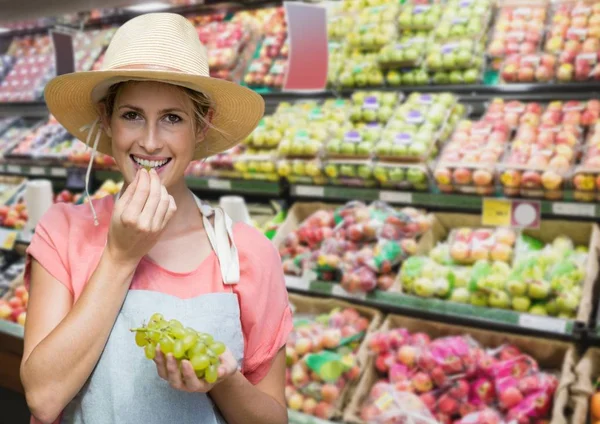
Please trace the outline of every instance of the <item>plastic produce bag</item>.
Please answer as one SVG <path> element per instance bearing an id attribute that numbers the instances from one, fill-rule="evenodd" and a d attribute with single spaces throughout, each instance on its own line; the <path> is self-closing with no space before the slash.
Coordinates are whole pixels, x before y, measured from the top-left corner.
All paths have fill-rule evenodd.
<path id="1" fill-rule="evenodd" d="M 366 422 L 374 424 L 438 424 L 438 422 L 433 416 L 421 399 L 416 395 L 406 392 L 400 392 L 395 390 L 393 385 L 385 383 L 379 383 L 373 387 L 368 401 L 369 405 L 362 410 L 361 418 Z"/>

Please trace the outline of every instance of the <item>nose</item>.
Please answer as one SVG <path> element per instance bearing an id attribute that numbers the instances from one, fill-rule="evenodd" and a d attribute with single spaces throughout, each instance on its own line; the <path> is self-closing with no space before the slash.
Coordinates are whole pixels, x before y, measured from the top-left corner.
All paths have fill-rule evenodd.
<path id="1" fill-rule="evenodd" d="M 161 139 L 160 133 L 157 125 L 156 125 L 150 123 L 144 126 L 143 134 L 141 136 L 139 140 L 139 145 L 149 154 L 157 153 L 162 149 L 164 144 Z"/>

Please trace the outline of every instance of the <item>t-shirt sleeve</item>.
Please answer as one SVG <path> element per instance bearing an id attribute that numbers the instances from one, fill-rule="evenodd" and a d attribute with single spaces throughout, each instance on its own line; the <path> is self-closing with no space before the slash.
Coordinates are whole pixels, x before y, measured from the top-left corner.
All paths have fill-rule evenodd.
<path id="1" fill-rule="evenodd" d="M 25 274 L 24 278 L 26 286 L 29 287 L 30 281 L 31 258 L 35 258 L 41 266 L 68 289 L 73 295 L 73 289 L 71 279 L 69 266 L 67 258 L 68 254 L 68 247 L 69 227 L 66 206 L 59 203 L 54 205 L 46 212 L 37 225 L 30 244 L 27 250 Z"/>
<path id="2" fill-rule="evenodd" d="M 245 340 L 245 357 L 243 367 L 243 373 L 251 383 L 256 384 L 262 380 L 270 370 L 271 364 L 278 351 L 285 345 L 293 326 L 292 316 L 280 257 L 274 245 L 265 237 L 253 229 L 255 233 L 252 252 L 246 259 L 247 263 L 242 265 L 242 287 L 240 287 L 242 327 Z"/>

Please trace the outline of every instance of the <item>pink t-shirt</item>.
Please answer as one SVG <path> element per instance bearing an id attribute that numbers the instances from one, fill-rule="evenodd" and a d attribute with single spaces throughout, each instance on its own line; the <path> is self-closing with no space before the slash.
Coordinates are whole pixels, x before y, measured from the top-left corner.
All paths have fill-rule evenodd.
<path id="1" fill-rule="evenodd" d="M 270 369 L 270 363 L 280 348 L 285 345 L 288 335 L 292 328 L 292 320 L 280 257 L 274 245 L 261 233 L 249 225 L 236 223 L 233 228 L 233 237 L 239 253 L 240 269 L 240 281 L 232 287 L 239 300 L 244 344 L 244 362 L 242 371 L 246 378 L 254 384 L 258 383 Z M 70 291 L 76 302 L 97 265 L 104 249 L 115 198 L 109 196 L 93 201 L 100 225 L 95 228 L 89 205 L 54 204 L 39 223 L 27 252 Z M 130 288 L 155 291 L 183 298 L 190 298 L 209 293 L 230 292 L 230 287 L 225 287 L 222 280 L 218 261 L 214 250 L 195 271 L 187 273 L 175 273 L 164 269 L 147 259 L 142 259 L 134 275 Z M 29 265 L 25 275 L 25 283 L 29 284 Z M 50 308 L 53 302 L 47 302 Z"/>

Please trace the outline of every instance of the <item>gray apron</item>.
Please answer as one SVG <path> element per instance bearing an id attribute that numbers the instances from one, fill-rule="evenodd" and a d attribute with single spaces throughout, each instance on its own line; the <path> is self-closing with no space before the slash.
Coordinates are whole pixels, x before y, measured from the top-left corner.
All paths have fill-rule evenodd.
<path id="1" fill-rule="evenodd" d="M 218 258 L 223 281 L 228 292 L 207 294 L 188 299 L 182 299 L 158 292 L 143 290 L 130 290 L 119 313 L 103 352 L 94 370 L 80 392 L 69 404 L 63 413 L 61 423 L 88 424 L 163 424 L 167 423 L 190 424 L 217 424 L 225 422 L 209 396 L 201 393 L 188 393 L 171 388 L 168 382 L 158 376 L 154 361 L 146 359 L 142 348 L 136 345 L 131 328 L 138 327 L 157 311 L 167 319 L 177 319 L 184 325 L 213 335 L 215 339 L 224 342 L 242 367 L 244 351 L 244 340 L 242 332 L 238 299 L 232 288 L 239 280 L 239 259 L 233 239 L 231 219 L 220 209 L 214 209 L 196 199 L 210 243 Z M 209 220 L 209 216 L 214 216 L 214 227 Z"/>

